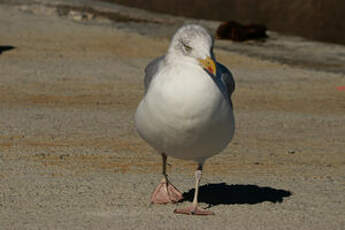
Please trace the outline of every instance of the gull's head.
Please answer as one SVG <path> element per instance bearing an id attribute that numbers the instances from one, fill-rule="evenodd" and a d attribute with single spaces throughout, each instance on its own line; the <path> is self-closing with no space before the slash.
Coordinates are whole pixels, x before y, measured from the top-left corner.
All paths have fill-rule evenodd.
<path id="1" fill-rule="evenodd" d="M 206 29 L 199 25 L 189 24 L 191 25 L 185 25 L 178 29 L 173 37 L 168 51 L 168 55 L 174 56 L 175 58 L 179 58 L 183 57 L 185 61 L 193 61 L 199 64 L 205 71 L 209 72 L 212 76 L 216 76 L 216 67 L 213 55 L 213 45 L 214 41 L 211 35 L 207 31 Z"/>

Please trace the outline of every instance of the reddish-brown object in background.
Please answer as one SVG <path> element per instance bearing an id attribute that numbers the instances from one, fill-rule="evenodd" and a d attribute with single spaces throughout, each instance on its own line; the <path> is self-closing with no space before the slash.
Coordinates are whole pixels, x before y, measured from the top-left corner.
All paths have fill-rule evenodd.
<path id="1" fill-rule="evenodd" d="M 229 21 L 221 24 L 218 28 L 216 34 L 216 38 L 219 39 L 228 39 L 236 41 L 242 41 L 254 39 L 263 39 L 268 37 L 266 33 L 266 26 L 264 25 L 257 24 L 243 25 L 237 22 L 233 21 Z"/>

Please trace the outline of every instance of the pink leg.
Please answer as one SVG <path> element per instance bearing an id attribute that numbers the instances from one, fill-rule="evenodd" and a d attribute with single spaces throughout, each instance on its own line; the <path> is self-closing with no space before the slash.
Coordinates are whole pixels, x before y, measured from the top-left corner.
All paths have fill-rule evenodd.
<path id="1" fill-rule="evenodd" d="M 202 208 L 198 207 L 198 197 L 199 185 L 201 177 L 202 171 L 202 164 L 199 164 L 199 166 L 195 173 L 196 182 L 195 186 L 195 190 L 193 202 L 191 206 L 185 208 L 177 209 L 174 210 L 174 213 L 178 214 L 197 215 L 214 215 L 214 212 L 206 210 Z"/>
<path id="2" fill-rule="evenodd" d="M 152 194 L 151 203 L 156 204 L 160 204 L 175 203 L 183 199 L 182 193 L 173 185 L 170 183 L 167 177 L 166 170 L 166 165 L 167 157 L 163 152 L 162 156 L 163 162 L 163 173 L 164 177 L 160 183 L 156 188 Z"/>

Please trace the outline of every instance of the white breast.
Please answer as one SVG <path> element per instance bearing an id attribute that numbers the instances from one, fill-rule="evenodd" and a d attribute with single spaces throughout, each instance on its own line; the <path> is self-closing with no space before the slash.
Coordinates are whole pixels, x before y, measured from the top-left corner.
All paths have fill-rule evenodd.
<path id="1" fill-rule="evenodd" d="M 202 161 L 209 157 L 222 151 L 230 141 L 233 135 L 234 129 L 234 122 L 232 109 L 229 103 L 208 74 L 200 68 L 181 68 L 167 68 L 160 72 L 160 75 L 154 78 L 144 98 L 141 102 L 138 108 L 135 116 L 136 126 L 139 133 L 153 148 L 160 152 L 164 152 L 170 156 L 183 159 Z"/>

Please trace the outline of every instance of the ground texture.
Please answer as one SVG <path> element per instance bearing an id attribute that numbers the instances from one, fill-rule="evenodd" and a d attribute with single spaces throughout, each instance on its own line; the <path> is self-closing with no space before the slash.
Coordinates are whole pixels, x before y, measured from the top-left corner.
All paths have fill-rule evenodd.
<path id="1" fill-rule="evenodd" d="M 238 85 L 233 98 L 236 120 L 236 134 L 231 144 L 220 154 L 208 160 L 205 166 L 200 193 L 201 206 L 210 208 L 217 215 L 204 217 L 173 215 L 174 208 L 188 205 L 192 201 L 195 163 L 170 159 L 169 173 L 171 181 L 185 193 L 185 201 L 174 205 L 158 206 L 149 204 L 151 193 L 161 179 L 161 158 L 134 132 L 133 115 L 143 93 L 143 69 L 151 59 L 164 53 L 168 46 L 170 36 L 180 24 L 192 20 L 147 13 L 143 11 L 87 1 L 82 6 L 76 1 L 18 1 L 1 0 L 0 6 L 0 229 L 237 229 L 344 229 L 345 203 L 345 91 L 337 90 L 338 86 L 345 86 L 345 47 L 312 42 L 297 38 L 287 37 L 271 32 L 267 42 L 249 42 L 242 44 L 225 41 L 216 41 L 215 53 L 218 60 L 230 68 Z M 214 32 L 216 22 L 198 21 Z"/>

